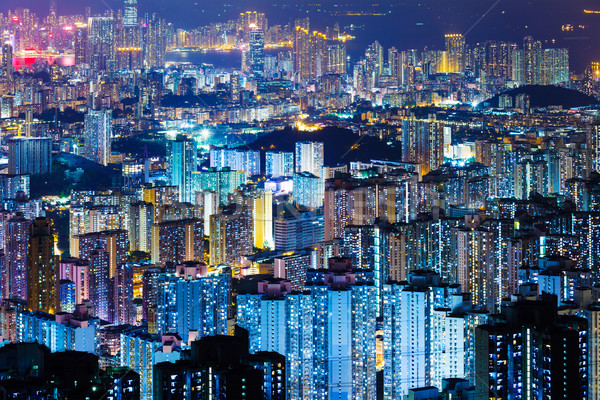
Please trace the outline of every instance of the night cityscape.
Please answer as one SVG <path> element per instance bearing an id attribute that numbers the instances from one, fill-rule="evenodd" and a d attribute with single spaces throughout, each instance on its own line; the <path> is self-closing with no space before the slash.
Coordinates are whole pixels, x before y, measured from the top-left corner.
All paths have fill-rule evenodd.
<path id="1" fill-rule="evenodd" d="M 0 400 L 286 400 L 600 400 L 600 40 L 600 5 L 593 1 L 427 0 L 288 2 L 257 0 L 226 3 L 191 0 L 1 0 L 0 11 Z"/>

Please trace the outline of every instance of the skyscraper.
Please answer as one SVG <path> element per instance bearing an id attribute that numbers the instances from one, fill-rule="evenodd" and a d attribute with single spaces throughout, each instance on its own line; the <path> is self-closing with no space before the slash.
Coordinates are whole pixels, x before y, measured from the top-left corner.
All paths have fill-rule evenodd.
<path id="1" fill-rule="evenodd" d="M 468 348 L 466 338 L 467 326 L 464 312 L 470 310 L 469 296 L 461 293 L 459 285 L 449 285 L 441 281 L 438 274 L 432 271 L 418 270 L 410 273 L 408 282 L 392 282 L 385 284 L 383 289 L 384 363 L 384 399 L 395 399 L 404 397 L 411 388 L 434 386 L 441 387 L 442 379 L 448 377 L 464 378 L 467 371 L 465 367 Z"/>
<path id="2" fill-rule="evenodd" d="M 124 0 L 124 9 L 123 16 L 124 26 L 129 27 L 136 26 L 138 22 L 137 0 Z"/>
<path id="3" fill-rule="evenodd" d="M 50 313 L 57 313 L 60 309 L 58 270 L 59 256 L 55 255 L 55 251 L 54 247 L 55 243 L 54 232 L 52 220 L 44 218 L 38 218 L 31 224 L 31 233 L 29 239 L 29 248 L 27 260 L 27 306 L 30 311 L 40 311 Z"/>
<path id="4" fill-rule="evenodd" d="M 352 398 L 375 399 L 375 292 L 371 271 L 352 271 L 349 260 L 331 258 L 328 270 L 308 270 L 305 292 L 292 292 L 290 282 L 284 281 L 260 282 L 257 293 L 237 295 L 238 324 L 249 331 L 251 352 L 264 351 L 275 351 L 286 356 L 286 386 L 289 398 L 308 399 L 320 398 L 337 399 Z"/>
<path id="5" fill-rule="evenodd" d="M 252 209 L 248 207 L 232 204 L 231 206 L 223 208 L 221 212 L 210 216 L 210 265 L 226 264 L 233 266 L 237 266 L 241 265 L 241 256 L 251 254 L 254 241 L 253 236 Z"/>
<path id="6" fill-rule="evenodd" d="M 92 70 L 98 71 L 107 70 L 110 60 L 113 60 L 114 20 L 112 17 L 92 17 L 88 19 L 88 48 L 87 55 L 88 59 L 87 63 L 91 65 Z"/>
<path id="7" fill-rule="evenodd" d="M 5 232 L 6 242 L 4 251 L 6 255 L 6 268 L 7 274 L 3 274 L 3 286 L 2 295 L 6 298 L 15 298 L 23 300 L 27 300 L 27 260 L 31 221 L 27 219 L 21 214 L 17 214 L 5 222 Z"/>
<path id="8" fill-rule="evenodd" d="M 557 296 L 544 294 L 536 300 L 522 296 L 516 297 L 515 301 L 503 305 L 501 314 L 488 324 L 478 326 L 475 330 L 475 399 L 493 398 L 588 398 L 588 363 L 587 350 L 588 328 L 585 318 L 557 314 Z"/>
<path id="9" fill-rule="evenodd" d="M 74 44 L 75 60 L 75 64 L 78 65 L 84 64 L 89 61 L 88 52 L 88 26 L 83 23 L 75 23 L 75 39 Z"/>
<path id="10" fill-rule="evenodd" d="M 193 188 L 192 173 L 197 169 L 197 151 L 195 141 L 186 137 L 181 135 L 174 140 L 169 140 L 167 144 L 167 155 L 168 163 L 167 176 L 171 185 L 178 186 L 179 190 L 179 200 L 183 202 L 193 202 Z"/>
<path id="11" fill-rule="evenodd" d="M 12 44 L 8 42 L 5 42 L 2 47 L 2 76 L 6 81 L 11 82 L 13 81 L 13 63 L 12 65 L 13 51 Z"/>
<path id="12" fill-rule="evenodd" d="M 52 139 L 48 137 L 14 137 L 8 141 L 9 149 L 9 161 L 8 170 L 9 174 L 43 174 L 52 172 Z"/>
<path id="13" fill-rule="evenodd" d="M 142 44 L 144 59 L 144 65 L 146 68 L 159 67 L 164 67 L 166 52 L 168 36 L 168 24 L 165 19 L 159 17 L 155 14 L 151 14 L 145 18 L 141 27 Z"/>
<path id="14" fill-rule="evenodd" d="M 268 175 L 274 178 L 282 176 L 291 176 L 294 171 L 294 154 L 291 152 L 284 152 L 276 151 L 278 152 L 269 151 L 265 153 L 265 175 Z"/>
<path id="15" fill-rule="evenodd" d="M 446 51 L 448 55 L 448 65 L 447 72 L 452 73 L 460 73 L 464 72 L 465 64 L 465 37 L 461 34 L 446 34 L 445 37 Z"/>
<path id="16" fill-rule="evenodd" d="M 227 334 L 228 301 L 230 289 L 229 284 L 230 278 L 225 271 L 218 271 L 209 273 L 207 265 L 196 262 L 186 262 L 175 267 L 159 276 L 157 280 L 157 329 L 158 333 L 178 332 L 184 341 L 187 341 L 190 331 L 197 331 L 198 338 L 206 336 L 223 335 Z"/>
<path id="17" fill-rule="evenodd" d="M 365 67 L 366 89 L 370 90 L 373 88 L 378 86 L 379 82 L 379 78 L 383 71 L 383 66 L 384 61 L 383 54 L 383 48 L 379 42 L 375 41 L 366 49 L 365 54 Z"/>
<path id="18" fill-rule="evenodd" d="M 250 72 L 257 75 L 264 75 L 264 31 L 255 26 L 252 26 L 249 32 L 249 62 Z"/>
<path id="19" fill-rule="evenodd" d="M 152 244 L 151 251 L 153 264 L 159 264 L 164 266 L 167 262 L 182 263 L 185 261 L 203 260 L 203 244 L 204 240 L 203 223 L 200 219 L 185 219 L 156 223 L 152 225 Z"/>
<path id="20" fill-rule="evenodd" d="M 142 66 L 143 61 L 143 57 L 140 26 L 138 24 L 138 9 L 137 0 L 124 0 L 123 23 L 123 27 L 117 36 L 116 57 L 116 65 L 118 69 L 133 70 Z"/>
<path id="21" fill-rule="evenodd" d="M 295 172 L 299 173 L 302 172 L 308 172 L 318 177 L 322 174 L 321 170 L 324 164 L 324 146 L 323 142 L 314 142 L 307 141 L 303 142 L 296 142 L 295 147 Z"/>
<path id="22" fill-rule="evenodd" d="M 112 114 L 111 110 L 101 111 L 90 110 L 85 116 L 84 125 L 84 138 L 85 142 L 84 149 L 84 153 L 86 158 L 99 164 L 107 166 L 110 161 L 112 130 Z"/>

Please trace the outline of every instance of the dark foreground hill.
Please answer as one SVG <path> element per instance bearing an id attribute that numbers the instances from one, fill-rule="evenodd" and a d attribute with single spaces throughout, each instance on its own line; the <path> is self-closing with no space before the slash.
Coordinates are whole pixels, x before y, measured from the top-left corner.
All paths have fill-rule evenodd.
<path id="1" fill-rule="evenodd" d="M 530 98 L 530 106 L 535 107 L 562 106 L 563 109 L 599 104 L 598 99 L 576 90 L 556 86 L 544 85 L 526 85 L 501 93 L 513 96 L 521 94 L 528 94 Z M 483 106 L 495 107 L 499 107 L 499 99 L 500 95 L 496 95 L 482 103 Z"/>
<path id="2" fill-rule="evenodd" d="M 247 146 L 254 150 L 269 151 L 283 151 L 294 152 L 296 141 L 319 141 L 324 143 L 325 151 L 325 165 L 335 165 L 339 163 L 347 163 L 351 161 L 362 161 L 367 162 L 372 159 L 397 161 L 401 159 L 401 145 L 394 146 L 389 144 L 385 141 L 373 136 L 360 136 L 347 129 L 335 127 L 327 127 L 315 132 L 303 132 L 289 127 L 279 131 L 275 131 L 261 137 Z"/>

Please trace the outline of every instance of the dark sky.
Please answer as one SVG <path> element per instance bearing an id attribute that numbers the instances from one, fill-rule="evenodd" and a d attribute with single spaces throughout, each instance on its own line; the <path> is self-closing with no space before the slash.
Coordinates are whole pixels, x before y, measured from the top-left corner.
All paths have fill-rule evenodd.
<path id="1" fill-rule="evenodd" d="M 570 47 L 573 66 L 578 70 L 591 60 L 600 60 L 600 41 L 590 39 L 597 38 L 600 33 L 600 14 L 583 14 L 584 9 L 600 9 L 600 2 L 596 0 L 399 0 L 392 1 L 368 0 L 228 0 L 211 2 L 204 0 L 139 0 L 140 12 L 158 12 L 178 27 L 191 28 L 207 23 L 234 18 L 239 12 L 254 9 L 266 12 L 270 24 L 285 23 L 300 16 L 310 15 L 312 26 L 318 29 L 337 21 L 343 27 L 352 24 L 365 27 L 352 33 L 359 38 L 351 46 L 361 47 L 377 39 L 386 47 L 394 45 L 401 49 L 431 47 L 440 48 L 443 44 L 443 33 L 468 33 L 466 41 L 471 43 L 488 39 L 521 41 L 524 36 L 531 35 L 546 42 L 546 46 L 551 47 L 553 39 L 556 46 Z M 58 0 L 58 14 L 82 13 L 85 7 L 89 6 L 97 13 L 110 6 L 115 10 L 122 6 L 122 0 Z M 0 13 L 15 7 L 28 7 L 41 14 L 47 14 L 49 0 L 0 0 Z M 384 16 L 352 17 L 331 15 L 335 10 L 368 11 L 388 14 Z M 574 32 L 564 33 L 561 29 L 562 24 L 583 25 L 583 29 L 576 28 Z M 318 7 L 309 4 L 321 3 Z M 476 23 L 485 14 L 484 19 Z"/>

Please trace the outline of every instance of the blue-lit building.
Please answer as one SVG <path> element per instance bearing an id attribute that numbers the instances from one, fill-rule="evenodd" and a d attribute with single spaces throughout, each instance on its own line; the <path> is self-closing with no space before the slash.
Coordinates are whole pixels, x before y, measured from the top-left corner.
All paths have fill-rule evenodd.
<path id="1" fill-rule="evenodd" d="M 301 172 L 299 173 L 294 173 L 293 178 L 293 199 L 295 204 L 305 207 L 313 209 L 323 206 L 324 192 L 324 180 L 318 176 L 312 174 L 308 172 Z"/>
<path id="2" fill-rule="evenodd" d="M 307 248 L 308 247 L 314 247 L 324 239 L 324 213 L 316 211 L 301 213 L 294 209 L 290 212 L 281 212 L 273 222 L 274 239 L 275 249 L 283 251 L 288 251 Z"/>
<path id="3" fill-rule="evenodd" d="M 439 275 L 433 271 L 417 270 L 410 273 L 408 281 L 387 283 L 383 287 L 383 311 L 384 399 L 398 399 L 409 394 L 409 389 L 431 386 L 441 387 L 443 379 L 449 377 L 465 378 L 467 371 L 466 365 L 469 361 L 469 350 L 467 312 L 471 311 L 470 295 L 461 293 L 459 284 L 449 285 L 441 281 Z"/>
<path id="4" fill-rule="evenodd" d="M 249 331 L 251 352 L 274 351 L 286 356 L 286 385 L 288 398 L 305 399 L 349 398 L 375 399 L 375 346 L 376 298 L 372 272 L 365 270 L 352 270 L 349 259 L 332 259 L 329 269 L 307 271 L 306 292 L 293 292 L 288 281 L 266 281 L 259 283 L 257 293 L 237 295 L 238 313 L 238 324 Z"/>
<path id="5" fill-rule="evenodd" d="M 531 300 L 531 296 L 518 297 L 503 306 L 500 315 L 491 317 L 487 324 L 477 327 L 475 331 L 475 389 L 476 399 L 504 398 L 586 399 L 588 395 L 588 324 L 586 319 L 575 316 L 559 315 L 557 311 L 557 296 L 544 294 L 540 298 Z"/>
<path id="6" fill-rule="evenodd" d="M 270 176 L 273 178 L 281 177 L 292 176 L 294 172 L 294 154 L 291 152 L 273 151 L 269 151 L 265 153 L 265 175 Z"/>
<path id="7" fill-rule="evenodd" d="M 176 139 L 167 141 L 167 153 L 168 165 L 167 176 L 169 180 L 169 184 L 178 186 L 179 190 L 179 200 L 183 202 L 193 202 L 193 187 L 192 174 L 197 168 L 197 153 L 196 144 L 193 140 L 189 139 L 184 136 L 178 136 Z"/>
<path id="8" fill-rule="evenodd" d="M 388 241 L 390 229 L 388 225 L 381 223 L 377 223 L 373 225 L 349 225 L 344 228 L 342 240 L 341 255 L 350 258 L 355 268 L 368 269 L 373 271 L 378 302 L 377 307 L 378 316 L 381 312 L 382 292 L 382 286 L 388 280 L 389 262 L 389 254 L 390 248 Z"/>
<path id="9" fill-rule="evenodd" d="M 243 171 L 247 177 L 261 174 L 261 165 L 260 160 L 261 156 L 260 151 L 223 148 L 218 148 L 210 150 L 210 167 L 220 169 L 229 168 L 235 171 Z"/>
<path id="10" fill-rule="evenodd" d="M 74 311 L 76 302 L 75 287 L 75 282 L 68 280 L 60 280 L 59 285 L 59 291 L 60 305 L 62 312 L 72 313 Z"/>
<path id="11" fill-rule="evenodd" d="M 228 201 L 228 195 L 232 193 L 242 185 L 246 183 L 246 174 L 242 171 L 237 171 L 228 167 L 222 168 L 210 168 L 206 170 L 196 172 L 192 175 L 194 184 L 193 188 L 195 193 L 205 190 L 210 190 L 216 193 L 220 204 L 226 205 Z"/>
<path id="12" fill-rule="evenodd" d="M 163 362 L 175 362 L 181 358 L 180 346 L 177 346 L 176 341 L 180 345 L 180 339 L 173 335 L 162 336 L 149 334 L 143 328 L 133 328 L 121 333 L 119 346 L 120 350 L 119 363 L 120 367 L 127 367 L 138 373 L 140 377 L 140 400 L 153 400 L 154 369 L 154 365 Z"/>
<path id="13" fill-rule="evenodd" d="M 78 305 L 73 314 L 62 312 L 53 315 L 38 311 L 33 312 L 25 311 L 17 315 L 17 338 L 19 342 L 34 342 L 45 345 L 53 352 L 60 352 L 70 350 L 99 354 L 100 342 L 99 332 L 100 326 L 100 319 L 88 316 L 85 305 Z"/>
<path id="14" fill-rule="evenodd" d="M 190 331 L 198 331 L 198 337 L 227 334 L 228 301 L 230 288 L 230 277 L 223 271 L 208 274 L 206 265 L 193 262 L 189 262 L 176 266 L 174 269 L 160 275 L 157 280 L 157 333 L 177 332 L 186 342 Z"/>
<path id="15" fill-rule="evenodd" d="M 264 48 L 265 44 L 264 35 L 264 30 L 254 27 L 248 32 L 249 38 L 249 66 L 252 73 L 258 75 L 262 76 L 264 73 L 264 65 L 265 59 Z"/>

